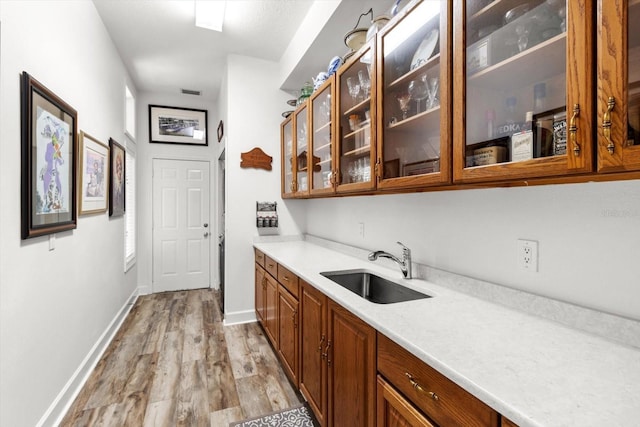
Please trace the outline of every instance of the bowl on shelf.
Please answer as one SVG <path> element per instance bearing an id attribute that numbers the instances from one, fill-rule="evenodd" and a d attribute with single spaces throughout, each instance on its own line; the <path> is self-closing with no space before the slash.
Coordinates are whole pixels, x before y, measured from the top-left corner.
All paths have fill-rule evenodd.
<path id="1" fill-rule="evenodd" d="M 344 40 L 345 45 L 351 49 L 352 51 L 356 51 L 365 44 L 366 41 L 367 29 L 363 28 L 357 28 L 350 31 L 345 35 Z"/>

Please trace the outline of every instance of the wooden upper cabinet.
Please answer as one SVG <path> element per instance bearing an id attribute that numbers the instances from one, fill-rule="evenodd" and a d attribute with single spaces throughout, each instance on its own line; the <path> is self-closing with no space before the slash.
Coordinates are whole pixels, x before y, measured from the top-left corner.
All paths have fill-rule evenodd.
<path id="1" fill-rule="evenodd" d="M 309 163 L 312 167 L 310 171 L 310 192 L 311 196 L 325 195 L 335 193 L 335 167 L 334 154 L 336 134 L 336 125 L 334 105 L 335 99 L 335 73 L 320 87 L 312 95 L 309 102 L 311 131 L 309 135 L 310 148 Z"/>
<path id="2" fill-rule="evenodd" d="M 443 1 L 415 1 L 411 3 L 382 29 L 378 37 L 376 58 L 378 71 L 377 88 L 377 131 L 378 151 L 376 169 L 377 189 L 384 190 L 425 186 L 449 183 L 451 175 L 450 157 L 451 147 L 451 77 L 452 73 L 451 42 L 452 2 Z"/>
<path id="3" fill-rule="evenodd" d="M 376 156 L 376 134 L 375 130 L 376 116 L 376 89 L 375 38 L 373 38 L 350 57 L 344 65 L 337 71 L 336 84 L 336 107 L 337 145 L 335 157 L 336 165 L 337 192 L 360 192 L 375 189 L 374 171 Z"/>
<path id="4" fill-rule="evenodd" d="M 597 18 L 597 57 L 598 61 L 597 104 L 597 166 L 599 172 L 606 172 L 640 170 L 640 32 L 637 27 L 640 20 L 640 0 L 617 1 L 599 0 Z"/>
<path id="5" fill-rule="evenodd" d="M 591 172 L 593 168 L 593 111 L 595 62 L 592 57 L 594 0 L 477 0 L 464 2 L 454 2 L 454 135 L 453 162 L 454 182 L 483 182 L 528 179 Z"/>
<path id="6" fill-rule="evenodd" d="M 294 146 L 293 127 L 293 114 L 292 114 L 282 122 L 281 127 L 281 180 L 281 190 L 282 198 L 292 198 L 295 192 L 295 187 L 293 155 Z"/>

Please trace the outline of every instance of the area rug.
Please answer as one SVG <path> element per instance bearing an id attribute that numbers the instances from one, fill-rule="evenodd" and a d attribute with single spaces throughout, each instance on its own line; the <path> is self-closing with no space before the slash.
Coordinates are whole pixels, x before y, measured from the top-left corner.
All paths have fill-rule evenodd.
<path id="1" fill-rule="evenodd" d="M 313 427 L 315 426 L 313 418 L 309 409 L 305 405 L 301 405 L 256 418 L 238 422 L 230 423 L 229 427 Z"/>

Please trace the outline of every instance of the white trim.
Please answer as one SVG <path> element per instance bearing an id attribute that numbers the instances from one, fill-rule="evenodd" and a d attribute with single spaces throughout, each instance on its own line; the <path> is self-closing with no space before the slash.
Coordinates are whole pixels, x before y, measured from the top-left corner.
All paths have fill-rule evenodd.
<path id="1" fill-rule="evenodd" d="M 257 321 L 256 314 L 254 310 L 248 310 L 244 311 L 241 311 L 229 313 L 227 311 L 224 315 L 223 325 L 226 326 L 237 324 L 250 323 Z"/>
<path id="2" fill-rule="evenodd" d="M 54 426 L 58 426 L 80 392 L 118 330 L 138 297 L 138 288 L 134 291 L 107 327 L 76 370 L 39 421 L 35 427 Z"/>

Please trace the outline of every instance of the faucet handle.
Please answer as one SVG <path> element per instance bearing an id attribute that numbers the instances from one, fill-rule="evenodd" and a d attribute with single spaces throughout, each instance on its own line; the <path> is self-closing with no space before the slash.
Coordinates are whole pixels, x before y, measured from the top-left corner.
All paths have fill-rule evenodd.
<path id="1" fill-rule="evenodd" d="M 402 243 L 399 241 L 396 243 L 399 244 L 403 249 L 403 251 L 410 251 L 410 249 Z"/>

